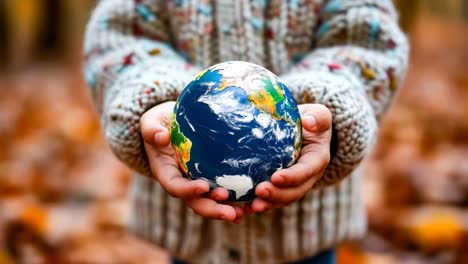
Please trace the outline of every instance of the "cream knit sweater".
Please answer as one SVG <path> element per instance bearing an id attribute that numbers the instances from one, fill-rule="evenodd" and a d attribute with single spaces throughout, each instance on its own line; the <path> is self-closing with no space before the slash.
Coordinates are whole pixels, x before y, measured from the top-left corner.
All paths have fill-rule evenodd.
<path id="1" fill-rule="evenodd" d="M 360 196 L 360 176 L 355 170 L 375 140 L 377 123 L 387 108 L 404 74 L 407 65 L 408 43 L 397 24 L 397 15 L 390 0 L 105 0 L 101 0 L 94 12 L 87 28 L 85 46 L 86 77 L 101 116 L 107 140 L 117 157 L 141 174 L 151 175 L 139 132 L 139 118 L 148 109 L 164 101 L 175 100 L 182 89 L 204 67 L 228 60 L 242 60 L 262 65 L 277 74 L 289 87 L 298 103 L 321 103 L 328 107 L 333 115 L 332 158 L 323 178 L 303 199 L 289 206 L 266 213 L 249 216 L 239 225 L 204 219 L 195 214 L 180 201 L 169 196 L 156 181 L 139 175 L 134 177 L 131 195 L 134 202 L 133 230 L 139 235 L 165 248 L 175 256 L 197 263 L 273 263 L 295 260 L 310 256 L 343 240 L 357 238 L 365 232 L 366 224 L 363 205 Z"/>

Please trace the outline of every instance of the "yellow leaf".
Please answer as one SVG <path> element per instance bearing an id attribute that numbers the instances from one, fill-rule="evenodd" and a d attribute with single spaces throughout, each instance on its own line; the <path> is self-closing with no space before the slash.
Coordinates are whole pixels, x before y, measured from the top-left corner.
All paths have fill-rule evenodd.
<path id="1" fill-rule="evenodd" d="M 38 206 L 29 206 L 24 209 L 24 210 L 21 214 L 20 220 L 21 219 L 23 223 L 32 228 L 37 232 L 42 234 L 45 233 L 47 226 L 47 212 L 42 208 Z"/>
<path id="2" fill-rule="evenodd" d="M 457 216 L 456 214 L 447 212 L 434 211 L 429 214 L 425 215 L 418 219 L 414 225 L 409 230 L 416 240 L 424 246 L 429 248 L 438 247 L 456 247 L 460 242 L 463 235 L 463 228 L 461 220 Z"/>

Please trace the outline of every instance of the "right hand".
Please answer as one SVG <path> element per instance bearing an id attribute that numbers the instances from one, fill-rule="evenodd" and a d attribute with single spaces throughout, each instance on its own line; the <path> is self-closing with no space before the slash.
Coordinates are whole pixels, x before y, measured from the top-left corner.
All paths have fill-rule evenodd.
<path id="1" fill-rule="evenodd" d="M 185 178 L 180 170 L 175 156 L 175 152 L 170 142 L 170 120 L 175 104 L 174 100 L 157 105 L 145 112 L 140 119 L 140 130 L 143 138 L 145 150 L 149 161 L 152 173 L 155 178 L 159 183 L 171 196 L 182 199 L 187 206 L 193 209 L 194 212 L 206 218 L 223 220 L 236 223 L 240 223 L 243 212 L 242 207 L 221 203 L 220 202 L 227 200 L 229 194 L 226 189 L 219 187 L 210 192 L 208 183 L 204 180 L 192 180 Z"/>

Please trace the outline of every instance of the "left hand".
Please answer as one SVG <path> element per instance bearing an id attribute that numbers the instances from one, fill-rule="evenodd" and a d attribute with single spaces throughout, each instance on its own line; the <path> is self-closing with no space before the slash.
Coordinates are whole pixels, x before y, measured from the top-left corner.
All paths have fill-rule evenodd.
<path id="1" fill-rule="evenodd" d="M 259 212 L 263 212 L 269 209 L 283 207 L 301 199 L 313 186 L 322 176 L 330 161 L 330 146 L 332 131 L 332 114 L 324 105 L 316 104 L 303 104 L 298 106 L 300 112 L 303 129 L 303 139 L 301 152 L 297 163 L 288 168 L 279 170 L 274 173 L 271 178 L 271 182 L 262 182 L 256 188 L 256 192 L 257 198 L 250 204 L 246 205 L 245 209 L 246 213 Z"/>

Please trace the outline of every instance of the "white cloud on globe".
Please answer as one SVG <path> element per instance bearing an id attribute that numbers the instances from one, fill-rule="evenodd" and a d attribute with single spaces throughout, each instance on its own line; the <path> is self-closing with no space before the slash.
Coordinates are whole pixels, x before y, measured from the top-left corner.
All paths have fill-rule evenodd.
<path id="1" fill-rule="evenodd" d="M 235 94 L 235 90 L 228 90 L 221 93 L 211 94 L 205 94 L 199 97 L 198 102 L 204 103 L 208 105 L 212 111 L 227 123 L 234 129 L 238 130 L 238 123 L 247 123 L 251 122 L 254 118 L 255 113 L 255 109 L 253 105 L 247 105 L 241 104 Z"/>
<path id="2" fill-rule="evenodd" d="M 196 132 L 194 127 L 189 120 L 186 115 L 184 115 L 184 119 L 185 119 L 187 123 L 190 127 L 193 132 Z"/>
<path id="3" fill-rule="evenodd" d="M 227 164 L 232 167 L 236 168 L 249 166 L 257 163 L 261 161 L 260 160 L 259 158 L 255 158 L 239 159 L 229 158 L 231 159 L 224 159 L 222 162 L 222 163 Z"/>
<path id="4" fill-rule="evenodd" d="M 280 128 L 280 127 L 276 125 L 273 130 L 273 132 L 276 137 L 278 141 L 282 141 L 281 140 L 286 137 L 286 132 Z"/>
<path id="5" fill-rule="evenodd" d="M 271 117 L 268 115 L 263 113 L 259 113 L 255 118 L 255 120 L 262 128 L 266 128 L 270 125 L 271 121 Z"/>
<path id="6" fill-rule="evenodd" d="M 238 78 L 242 77 L 246 75 L 250 69 L 249 66 L 252 64 L 245 62 L 237 61 L 234 63 L 223 63 L 215 65 L 211 68 L 213 71 L 218 70 L 221 75 L 225 78 Z"/>
<path id="7" fill-rule="evenodd" d="M 261 139 L 262 137 L 263 139 L 264 134 L 262 130 L 258 128 L 253 128 L 252 131 L 253 135 L 256 137 Z"/>
<path id="8" fill-rule="evenodd" d="M 197 172 L 201 174 L 202 173 L 199 169 L 199 163 L 195 163 L 194 166 Z"/>
<path id="9" fill-rule="evenodd" d="M 207 86 L 209 90 L 210 89 L 211 89 L 218 83 L 214 82 L 200 82 L 199 85 L 202 86 Z"/>

